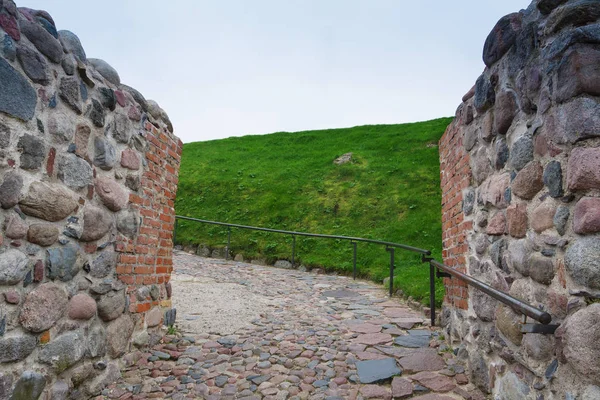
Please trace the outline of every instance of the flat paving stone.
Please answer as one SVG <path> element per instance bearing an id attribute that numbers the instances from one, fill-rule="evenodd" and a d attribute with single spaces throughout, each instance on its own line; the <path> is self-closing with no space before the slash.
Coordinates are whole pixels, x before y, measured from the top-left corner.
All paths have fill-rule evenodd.
<path id="1" fill-rule="evenodd" d="M 431 331 L 423 329 L 421 330 L 409 330 L 407 331 L 409 335 L 418 336 L 424 336 L 431 337 L 432 335 Z"/>
<path id="2" fill-rule="evenodd" d="M 322 296 L 328 297 L 341 298 L 350 298 L 357 297 L 360 295 L 357 293 L 352 291 L 346 290 L 336 290 L 332 291 L 326 291 L 322 292 Z"/>
<path id="3" fill-rule="evenodd" d="M 413 394 L 413 387 L 412 382 L 407 379 L 402 378 L 398 377 L 394 377 L 392 381 L 391 388 L 393 398 L 405 398 Z"/>
<path id="4" fill-rule="evenodd" d="M 429 346 L 430 338 L 427 336 L 408 335 L 404 336 L 399 336 L 395 338 L 394 343 L 400 346 L 412 348 L 421 348 Z"/>
<path id="5" fill-rule="evenodd" d="M 370 345 L 382 344 L 391 342 L 393 338 L 390 334 L 378 333 L 369 333 L 365 334 L 358 335 L 354 342 L 363 344 Z"/>
<path id="6" fill-rule="evenodd" d="M 400 359 L 399 362 L 405 372 L 410 373 L 416 373 L 424 371 L 438 371 L 443 370 L 446 366 L 446 364 L 441 356 L 440 356 L 435 352 L 421 353 L 415 353 L 407 356 Z"/>
<path id="7" fill-rule="evenodd" d="M 377 333 L 381 332 L 382 326 L 380 325 L 375 325 L 368 323 L 361 323 L 363 324 L 354 325 L 350 326 L 350 330 L 354 332 L 365 334 L 373 333 Z"/>
<path id="8" fill-rule="evenodd" d="M 468 374 L 449 353 L 438 354 L 438 348 L 428 346 L 436 328 L 427 328 L 429 321 L 420 313 L 411 309 L 400 299 L 390 299 L 381 285 L 340 276 L 333 276 L 197 256 L 174 250 L 174 270 L 171 277 L 173 307 L 177 308 L 177 335 L 164 335 L 161 341 L 149 349 L 141 349 L 123 356 L 122 376 L 94 400 L 123 399 L 137 400 L 159 398 L 176 400 L 189 398 L 216 399 L 369 399 L 413 398 L 424 400 L 451 400 L 444 392 L 451 391 L 452 400 L 484 398 L 466 378 Z M 236 304 L 235 296 L 246 300 Z"/>
<path id="9" fill-rule="evenodd" d="M 398 366 L 396 360 L 390 357 L 378 360 L 360 361 L 356 363 L 359 378 L 361 383 L 372 383 L 377 382 L 391 378 L 402 373 L 402 371 Z"/>
<path id="10" fill-rule="evenodd" d="M 422 385 L 431 390 L 437 392 L 448 392 L 454 389 L 456 386 L 451 378 L 443 375 L 439 375 L 431 372 L 421 372 L 411 376 L 411 379 L 417 381 Z"/>

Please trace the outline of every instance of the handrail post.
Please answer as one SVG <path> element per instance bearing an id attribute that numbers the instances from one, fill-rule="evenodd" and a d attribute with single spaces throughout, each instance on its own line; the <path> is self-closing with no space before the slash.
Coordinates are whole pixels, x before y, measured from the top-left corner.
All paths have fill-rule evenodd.
<path id="1" fill-rule="evenodd" d="M 176 219 L 175 217 L 174 229 L 173 234 L 173 238 L 172 243 L 173 241 L 173 247 L 175 246 L 177 233 L 178 221 L 177 217 Z"/>
<path id="2" fill-rule="evenodd" d="M 356 280 L 357 270 L 357 243 L 354 241 L 350 242 L 353 244 L 353 279 Z"/>
<path id="3" fill-rule="evenodd" d="M 394 266 L 395 250 L 392 246 L 392 248 L 390 248 L 390 281 L 389 296 L 392 297 L 393 295 L 393 288 L 394 282 L 393 284 L 394 274 Z"/>
<path id="4" fill-rule="evenodd" d="M 430 307 L 431 327 L 435 326 L 436 315 L 435 302 L 435 270 L 434 266 L 430 263 Z"/>
<path id="5" fill-rule="evenodd" d="M 231 235 L 231 227 L 228 227 L 228 233 L 227 244 L 225 258 L 227 261 L 229 258 L 230 243 Z"/>
<path id="6" fill-rule="evenodd" d="M 292 268 L 294 267 L 295 259 L 296 243 L 296 239 L 295 235 L 292 235 L 293 240 L 292 245 Z"/>

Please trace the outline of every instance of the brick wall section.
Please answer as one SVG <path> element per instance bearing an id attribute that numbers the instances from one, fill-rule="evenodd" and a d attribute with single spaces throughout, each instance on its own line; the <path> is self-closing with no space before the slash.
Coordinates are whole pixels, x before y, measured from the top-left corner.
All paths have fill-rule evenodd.
<path id="1" fill-rule="evenodd" d="M 467 236 L 472 227 L 472 221 L 467 221 L 462 210 L 463 190 L 469 187 L 471 179 L 471 169 L 469 163 L 469 155 L 465 150 L 463 144 L 463 131 L 460 126 L 457 117 L 449 126 L 439 142 L 441 187 L 442 191 L 442 219 L 443 261 L 446 265 L 466 273 L 466 255 L 468 251 Z M 468 309 L 468 285 L 457 279 L 444 278 L 444 283 L 446 290 L 445 303 L 463 309 Z"/>
<path id="2" fill-rule="evenodd" d="M 140 214 L 140 227 L 138 236 L 133 239 L 120 235 L 115 249 L 120 253 L 116 271 L 119 279 L 128 285 L 129 311 L 133 313 L 143 313 L 158 305 L 162 307 L 171 307 L 170 292 L 167 288 L 172 270 L 172 242 L 175 219 L 174 203 L 177 189 L 179 166 L 183 144 L 179 139 L 167 130 L 166 126 L 158 126 L 147 120 L 143 134 L 148 146 L 145 155 L 147 166 L 141 180 L 140 191 L 130 194 L 130 203 Z M 160 291 L 158 299 L 148 296 L 141 301 L 136 292 L 139 286 L 156 285 Z"/>

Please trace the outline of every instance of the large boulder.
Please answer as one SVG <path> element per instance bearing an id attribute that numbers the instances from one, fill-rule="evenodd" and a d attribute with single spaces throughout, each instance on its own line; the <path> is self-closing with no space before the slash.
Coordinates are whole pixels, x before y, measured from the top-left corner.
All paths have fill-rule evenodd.
<path id="1" fill-rule="evenodd" d="M 596 303 L 582 309 L 573 314 L 562 324 L 557 333 L 562 348 L 562 352 L 565 358 L 574 369 L 583 377 L 593 382 L 600 382 L 600 364 L 598 361 L 600 358 L 600 330 L 596 328 L 600 325 L 600 304 Z"/>
<path id="2" fill-rule="evenodd" d="M 51 365 L 59 374 L 82 359 L 85 354 L 86 346 L 85 336 L 79 331 L 66 333 L 50 341 L 39 353 L 38 358 L 40 362 Z"/>
<path id="3" fill-rule="evenodd" d="M 68 296 L 64 289 L 59 286 L 52 283 L 46 283 L 41 285 L 29 293 L 26 298 L 20 313 L 19 320 L 22 326 L 26 329 L 33 332 L 42 332 L 53 326 L 62 316 L 68 303 Z"/>
<path id="4" fill-rule="evenodd" d="M 21 31 L 35 46 L 38 50 L 54 63 L 60 63 L 63 56 L 63 49 L 61 43 L 45 29 L 40 25 L 36 23 L 28 21 L 27 19 L 20 19 L 20 25 Z"/>
<path id="5" fill-rule="evenodd" d="M 522 17 L 520 13 L 512 13 L 501 18 L 494 27 L 488 36 L 485 42 L 483 52 L 483 62 L 489 67 L 499 60 L 512 47 L 516 40 L 518 34 L 521 29 Z"/>
<path id="6" fill-rule="evenodd" d="M 62 186 L 37 181 L 32 183 L 26 196 L 19 203 L 21 210 L 26 214 L 42 219 L 53 222 L 59 221 L 65 218 L 73 212 L 77 208 L 78 204 L 73 195 L 70 191 Z"/>

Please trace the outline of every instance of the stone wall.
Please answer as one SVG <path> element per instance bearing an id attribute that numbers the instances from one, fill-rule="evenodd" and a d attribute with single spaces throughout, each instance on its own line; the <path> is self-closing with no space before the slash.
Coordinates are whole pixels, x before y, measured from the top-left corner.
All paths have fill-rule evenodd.
<path id="1" fill-rule="evenodd" d="M 522 334 L 519 325 L 524 318 L 475 289 L 468 289 L 448 279 L 443 319 L 460 356 L 469 363 L 473 382 L 499 399 L 596 399 L 600 397 L 600 263 L 600 2 L 596 0 L 535 0 L 527 9 L 501 18 L 484 43 L 483 58 L 486 68 L 459 106 L 456 117 L 440 142 L 444 222 L 444 262 L 550 313 L 559 328 L 554 335 Z"/>
<path id="2" fill-rule="evenodd" d="M 170 302 L 169 278 L 172 267 L 172 235 L 174 220 L 174 202 L 182 143 L 174 135 L 168 116 L 155 102 L 146 99 L 136 90 L 120 83 L 119 74 L 103 60 L 88 58 L 77 36 L 68 31 L 58 31 L 51 16 L 46 12 L 16 7 L 12 0 L 0 1 L 0 399 L 89 398 L 119 376 L 118 359 L 134 345 L 142 346 L 156 340 Z"/>

